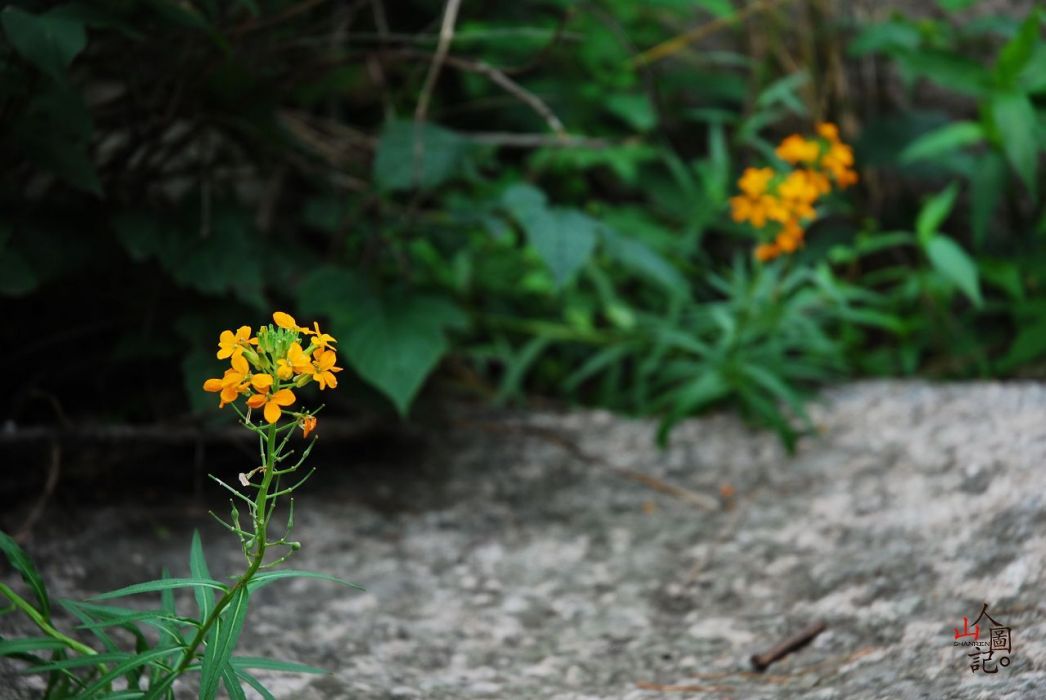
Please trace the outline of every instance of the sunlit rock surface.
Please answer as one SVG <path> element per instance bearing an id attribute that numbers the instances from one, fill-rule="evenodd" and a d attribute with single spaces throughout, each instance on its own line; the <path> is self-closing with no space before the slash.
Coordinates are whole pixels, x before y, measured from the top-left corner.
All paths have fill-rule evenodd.
<path id="1" fill-rule="evenodd" d="M 598 412 L 489 414 L 461 410 L 452 429 L 425 434 L 422 446 L 392 455 L 345 453 L 343 466 L 325 466 L 297 499 L 298 536 L 306 544 L 293 566 L 327 572 L 364 584 L 365 594 L 310 579 L 273 584 L 254 600 L 241 652 L 307 662 L 331 670 L 324 677 L 262 674 L 278 697 L 308 700 L 411 698 L 824 698 L 1046 698 L 1046 464 L 1046 388 L 1039 385 L 889 383 L 857 383 L 826 392 L 812 413 L 821 435 L 805 439 L 794 457 L 786 455 L 775 438 L 725 414 L 685 422 L 663 452 L 653 445 L 655 425 Z M 241 556 L 227 534 L 205 522 L 204 504 L 181 504 L 165 509 L 101 508 L 49 513 L 30 546 L 58 595 L 82 596 L 153 577 L 163 564 L 182 575 L 191 529 L 201 522 L 213 573 L 233 572 Z M 1012 629 L 1011 663 L 994 674 L 970 671 L 969 648 L 954 646 L 954 629 L 975 618 L 986 601 L 992 616 Z M 734 492 L 732 507 L 710 511 L 612 471 L 634 470 L 718 500 L 723 486 Z M 748 660 L 817 620 L 827 627 L 812 643 L 756 675 Z M 0 698 L 34 696 L 9 667 L 0 667 Z"/>

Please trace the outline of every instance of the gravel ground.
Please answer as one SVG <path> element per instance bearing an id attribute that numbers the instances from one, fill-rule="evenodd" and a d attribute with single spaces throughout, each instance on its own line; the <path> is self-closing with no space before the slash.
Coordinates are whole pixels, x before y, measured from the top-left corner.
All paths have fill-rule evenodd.
<path id="1" fill-rule="evenodd" d="M 328 468 L 303 490 L 297 509 L 298 533 L 305 545 L 294 567 L 328 572 L 363 584 L 365 594 L 309 579 L 272 585 L 255 598 L 241 651 L 302 661 L 331 669 L 327 676 L 266 675 L 277 697 L 307 700 L 421 698 L 554 698 L 559 700 L 676 698 L 1046 698 L 1046 609 L 1039 607 L 1046 583 L 1046 387 L 1036 384 L 960 384 L 873 382 L 843 386 L 825 393 L 813 413 L 821 435 L 803 440 L 796 456 L 785 455 L 773 435 L 748 428 L 724 413 L 683 423 L 665 451 L 653 446 L 654 424 L 592 411 L 516 413 L 495 418 L 461 410 L 455 429 L 425 436 L 423 444 L 388 455 L 345 454 L 345 468 Z M 183 575 L 190 529 L 206 521 L 202 504 L 167 508 L 89 507 L 49 513 L 29 547 L 57 594 L 75 598 L 154 577 L 162 564 Z M 1012 627 L 1011 664 L 994 674 L 971 672 L 967 648 L 953 646 L 953 629 L 976 617 L 985 601 L 993 618 Z M 818 620 L 827 627 L 812 643 L 756 675 L 748 659 Z M 239 555 L 234 540 L 205 523 L 202 530 L 214 573 L 234 572 Z M 703 495 L 734 494 L 713 511 L 626 477 L 621 470 L 633 470 Z M 26 680 L 0 665 L 0 698 L 34 697 Z"/>

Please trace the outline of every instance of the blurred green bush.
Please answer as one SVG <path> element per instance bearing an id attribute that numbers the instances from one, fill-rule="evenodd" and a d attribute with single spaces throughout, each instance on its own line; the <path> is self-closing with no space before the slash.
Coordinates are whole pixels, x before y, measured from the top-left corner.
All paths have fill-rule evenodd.
<path id="1" fill-rule="evenodd" d="M 360 384 L 356 402 L 384 402 L 404 415 L 435 372 L 448 388 L 502 402 L 539 394 L 662 418 L 665 426 L 712 404 L 732 403 L 792 441 L 806 428 L 803 394 L 819 383 L 848 373 L 989 376 L 1031 371 L 1046 354 L 1046 217 L 1040 199 L 1046 57 L 1041 15 L 965 17 L 970 2 L 945 2 L 921 19 L 893 13 L 874 23 L 858 20 L 847 4 L 816 0 L 743 4 L 726 0 L 550 2 L 459 7 L 458 2 L 338 3 L 315 0 L 97 0 L 93 2 L 14 2 L 0 10 L 0 145 L 6 166 L 0 178 L 0 292 L 8 322 L 33 330 L 30 343 L 9 349 L 9 366 L 20 367 L 5 413 L 26 421 L 57 404 L 70 416 L 152 420 L 198 407 L 215 325 L 278 308 L 327 317 Z M 797 255 L 762 266 L 752 259 L 753 233 L 730 220 L 726 204 L 746 163 L 771 160 L 777 139 L 827 117 L 838 122 L 856 147 L 862 186 L 825 209 Z"/>

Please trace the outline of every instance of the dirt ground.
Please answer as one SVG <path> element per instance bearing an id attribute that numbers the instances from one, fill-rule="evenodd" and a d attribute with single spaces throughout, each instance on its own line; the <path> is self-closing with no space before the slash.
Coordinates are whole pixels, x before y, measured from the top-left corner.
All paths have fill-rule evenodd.
<path id="1" fill-rule="evenodd" d="M 484 414 L 462 409 L 451 430 L 414 431 L 374 451 L 318 442 L 325 464 L 297 501 L 296 521 L 303 548 L 293 566 L 335 574 L 366 586 L 365 594 L 311 579 L 273 584 L 254 598 L 240 652 L 296 660 L 330 669 L 326 676 L 266 675 L 277 697 L 307 700 L 421 698 L 547 698 L 561 700 L 683 698 L 1046 698 L 1046 460 L 1046 387 L 1035 383 L 934 385 L 875 381 L 839 387 L 824 394 L 813 413 L 821 435 L 803 439 L 796 456 L 786 455 L 775 438 L 725 413 L 682 423 L 665 451 L 653 445 L 654 424 L 591 411 Z M 200 527 L 214 574 L 234 573 L 242 558 L 232 537 L 207 521 L 206 509 L 222 500 L 208 485 L 202 495 L 178 495 L 168 503 L 56 501 L 37 524 L 27 549 L 38 559 L 54 595 L 76 598 L 155 577 L 162 566 L 184 575 L 191 531 Z M 994 652 L 990 673 L 971 671 L 970 647 L 955 646 L 955 630 L 978 615 L 986 602 L 991 616 L 1011 630 L 1011 653 Z M 819 621 L 826 627 L 810 644 L 755 674 L 749 659 Z M 34 698 L 31 681 L 0 664 L 0 698 Z M 21 585 L 8 569 L 0 566 L 0 580 Z M 236 469 L 222 464 L 220 475 L 234 482 Z"/>

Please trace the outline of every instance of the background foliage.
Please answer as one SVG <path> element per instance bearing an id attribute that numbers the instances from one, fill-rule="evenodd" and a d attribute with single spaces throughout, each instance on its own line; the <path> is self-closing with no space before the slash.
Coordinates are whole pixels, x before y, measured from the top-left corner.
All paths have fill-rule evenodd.
<path id="1" fill-rule="evenodd" d="M 817 383 L 851 374 L 995 377 L 1035 372 L 1046 351 L 1046 218 L 1041 195 L 1046 48 L 1038 9 L 984 15 L 970 0 L 920 4 L 917 18 L 897 9 L 821 0 L 744 4 L 727 0 L 544 2 L 520 4 L 295 0 L 8 2 L 0 12 L 0 150 L 0 292 L 7 324 L 29 330 L 29 341 L 4 352 L 18 370 L 4 413 L 14 420 L 167 420 L 200 409 L 215 329 L 279 308 L 328 318 L 358 385 L 343 410 L 409 410 L 428 385 L 503 403 L 536 394 L 664 418 L 664 426 L 710 405 L 730 402 L 791 440 L 805 428 L 802 395 Z M 862 184 L 826 208 L 799 255 L 763 266 L 751 260 L 752 233 L 729 220 L 726 202 L 744 165 L 772 160 L 776 141 L 821 119 L 836 121 L 856 148 Z"/>

